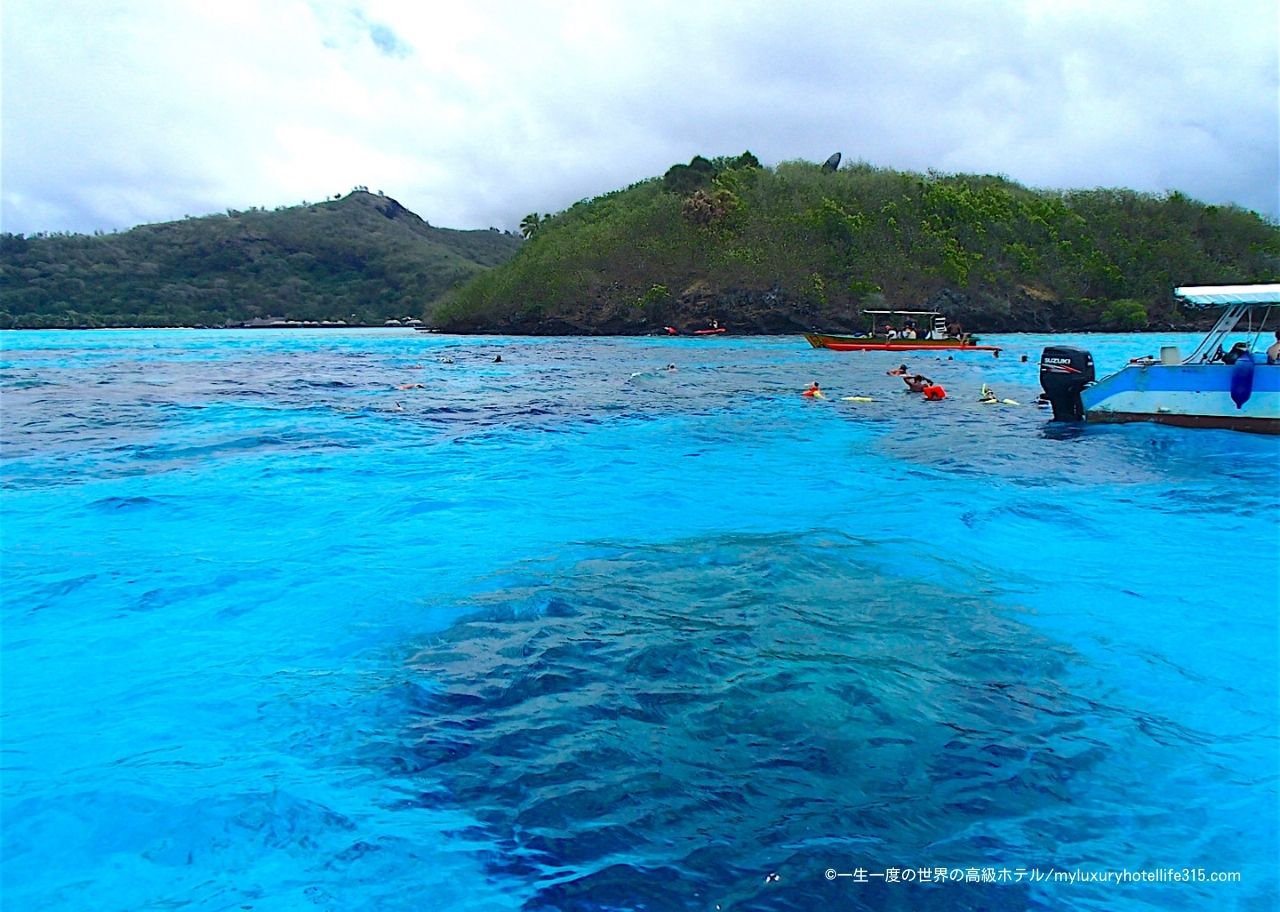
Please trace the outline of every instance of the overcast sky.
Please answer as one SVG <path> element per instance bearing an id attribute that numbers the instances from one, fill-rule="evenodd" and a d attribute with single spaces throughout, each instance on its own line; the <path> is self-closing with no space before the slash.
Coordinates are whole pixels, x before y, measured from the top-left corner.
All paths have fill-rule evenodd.
<path id="1" fill-rule="evenodd" d="M 1122 186 L 1155 193 L 1177 190 L 1209 203 L 1233 203 L 1280 218 L 1280 0 L 852 0 L 816 3 L 734 0 L 437 3 L 389 0 L 3 0 L 0 228 L 12 232 L 107 230 L 225 210 L 312 202 L 362 184 L 391 196 L 439 227 L 513 229 L 528 211 L 551 212 L 657 174 L 692 156 L 754 152 L 767 166 L 795 158 L 820 162 L 833 152 L 888 169 L 999 173 L 1032 187 L 1063 189 Z"/>

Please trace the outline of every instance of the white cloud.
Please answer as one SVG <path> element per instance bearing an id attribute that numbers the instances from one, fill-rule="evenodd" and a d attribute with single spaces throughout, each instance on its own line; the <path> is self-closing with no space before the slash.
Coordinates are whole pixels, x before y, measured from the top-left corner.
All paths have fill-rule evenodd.
<path id="1" fill-rule="evenodd" d="M 1000 173 L 1039 187 L 1130 186 L 1149 193 L 1175 189 L 1211 202 L 1234 202 L 1278 217 L 1277 10 L 1271 0 L 1112 3 L 1015 0 L 988 3 L 869 0 L 854 4 L 547 2 L 435 5 L 373 0 L 364 3 L 132 0 L 108 5 L 94 0 L 7 0 L 3 6 L 3 230 L 93 230 L 253 205 L 273 206 L 328 196 L 357 184 L 384 190 L 437 226 L 512 227 L 528 211 L 552 211 L 654 174 L 695 154 L 733 154 L 749 148 L 767 162 L 798 158 L 820 161 L 833 151 L 889 168 Z"/>

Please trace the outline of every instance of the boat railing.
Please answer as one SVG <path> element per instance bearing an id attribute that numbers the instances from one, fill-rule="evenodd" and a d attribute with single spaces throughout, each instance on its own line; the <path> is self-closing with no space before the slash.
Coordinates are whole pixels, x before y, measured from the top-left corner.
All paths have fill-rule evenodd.
<path id="1" fill-rule="evenodd" d="M 1225 308 L 1220 318 L 1192 352 L 1182 363 L 1186 364 L 1211 362 L 1218 356 L 1227 335 L 1234 330 L 1247 313 L 1250 318 L 1250 333 L 1252 337 L 1248 344 L 1251 349 L 1257 346 L 1273 306 L 1280 303 L 1280 284 L 1268 284 L 1217 286 L 1187 286 L 1175 288 L 1174 295 L 1193 307 L 1221 306 Z M 1252 326 L 1254 310 L 1261 312 L 1261 318 L 1256 329 Z"/>
<path id="2" fill-rule="evenodd" d="M 1228 306 L 1213 327 L 1205 336 L 1199 344 L 1183 362 L 1184 364 L 1201 363 L 1211 360 L 1227 335 L 1233 331 L 1240 320 L 1251 308 L 1250 304 L 1236 303 Z"/>

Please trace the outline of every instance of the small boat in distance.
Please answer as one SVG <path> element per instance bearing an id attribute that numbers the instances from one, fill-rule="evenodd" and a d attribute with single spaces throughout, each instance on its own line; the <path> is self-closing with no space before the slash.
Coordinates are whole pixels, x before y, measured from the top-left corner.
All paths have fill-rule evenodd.
<path id="1" fill-rule="evenodd" d="M 1093 356 L 1084 349 L 1068 346 L 1049 346 L 1042 351 L 1040 382 L 1053 408 L 1054 420 L 1103 423 L 1152 422 L 1187 427 L 1220 428 L 1280 435 L 1280 364 L 1267 362 L 1265 342 L 1259 343 L 1272 308 L 1280 304 L 1280 284 L 1254 285 L 1178 287 L 1174 294 L 1193 307 L 1225 307 L 1220 319 L 1186 359 L 1175 346 L 1162 346 L 1159 358 L 1135 358 L 1119 370 L 1095 381 Z M 1246 338 L 1223 350 L 1226 339 L 1247 316 Z"/>
<path id="2" fill-rule="evenodd" d="M 843 336 L 818 333 L 806 333 L 805 338 L 812 347 L 840 351 L 867 351 L 954 350 L 991 351 L 998 357 L 999 347 L 979 344 L 978 338 L 962 332 L 949 332 L 947 319 L 937 311 L 869 310 L 862 312 L 871 317 L 872 325 L 869 333 L 862 336 Z M 876 333 L 877 316 L 889 321 L 899 316 L 907 318 L 912 337 L 902 337 L 895 326 L 892 333 Z M 916 327 L 913 317 L 922 317 L 920 326 Z"/>
<path id="3" fill-rule="evenodd" d="M 713 320 L 710 327 L 689 331 L 684 334 L 699 336 L 719 334 L 727 332 L 725 327 L 720 326 L 719 321 Z M 664 327 L 668 335 L 681 335 L 680 330 L 672 326 L 666 326 Z"/>

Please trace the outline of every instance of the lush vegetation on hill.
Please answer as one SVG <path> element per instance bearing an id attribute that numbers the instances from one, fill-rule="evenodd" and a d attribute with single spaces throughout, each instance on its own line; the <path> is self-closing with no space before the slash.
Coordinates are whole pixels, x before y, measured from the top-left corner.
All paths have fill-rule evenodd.
<path id="1" fill-rule="evenodd" d="M 497 231 L 459 231 L 432 227 L 388 197 L 359 189 L 340 199 L 268 211 L 256 209 L 145 226 L 114 234 L 0 235 L 0 327 L 225 325 L 261 318 L 379 324 L 390 318 L 419 317 L 439 295 L 509 258 L 522 241 Z"/>
<path id="2" fill-rule="evenodd" d="M 674 325 L 687 329 L 714 319 L 739 332 L 783 332 L 809 328 L 864 329 L 860 309 L 942 309 L 974 330 L 1136 329 L 1189 322 L 1171 295 L 1177 285 L 1273 281 L 1280 277 L 1280 229 L 1246 209 L 1201 204 L 1176 193 L 1158 197 L 1125 190 L 1054 192 L 1028 189 L 1001 177 L 902 173 L 857 163 L 840 169 L 795 161 L 766 170 L 748 153 L 735 159 L 696 159 L 657 178 L 578 204 L 555 216 L 528 218 L 522 227 L 531 239 L 514 259 L 444 298 L 429 320 L 447 331 L 640 333 Z"/>

